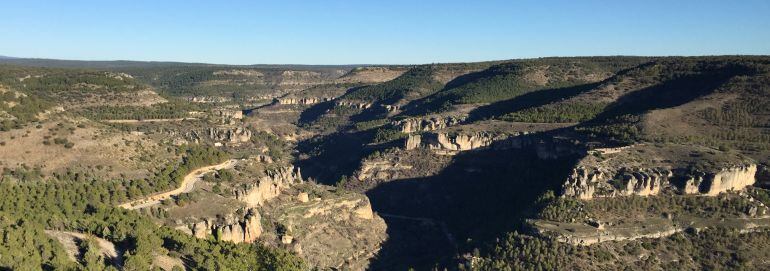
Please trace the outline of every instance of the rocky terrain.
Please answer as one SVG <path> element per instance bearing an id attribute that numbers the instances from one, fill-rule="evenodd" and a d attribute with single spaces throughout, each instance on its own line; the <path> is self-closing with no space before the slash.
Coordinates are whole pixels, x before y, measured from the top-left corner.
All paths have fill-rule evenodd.
<path id="1" fill-rule="evenodd" d="M 17 65 L 0 65 L 0 190 L 20 197 L 0 200 L 0 231 L 7 240 L 0 248 L 0 269 L 48 266 L 74 269 L 96 266 L 137 270 L 183 268 L 193 270 L 509 270 L 530 269 L 556 270 L 681 269 L 767 269 L 765 246 L 770 242 L 770 169 L 770 59 L 760 56 L 719 56 L 711 57 L 603 57 L 547 58 L 468 63 L 391 66 L 234 66 L 155 63 L 147 67 L 123 66 L 98 70 L 51 68 Z M 34 243 L 29 250 L 11 250 L 23 242 Z M 107 242 L 119 253 L 104 252 Z"/>

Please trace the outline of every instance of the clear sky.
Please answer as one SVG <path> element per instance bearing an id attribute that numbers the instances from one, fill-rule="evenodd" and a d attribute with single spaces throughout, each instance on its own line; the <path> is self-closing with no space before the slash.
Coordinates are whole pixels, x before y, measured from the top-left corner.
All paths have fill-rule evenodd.
<path id="1" fill-rule="evenodd" d="M 770 0 L 648 0 L 626 1 L 573 0 L 553 1 L 417 0 L 347 1 L 343 0 L 221 1 L 165 0 L 38 1 L 34 0 L 0 0 L 0 55 L 26 57 L 89 60 L 142 60 L 200 62 L 231 64 L 401 64 L 474 61 L 551 56 L 612 55 L 669 55 L 770 54 Z"/>

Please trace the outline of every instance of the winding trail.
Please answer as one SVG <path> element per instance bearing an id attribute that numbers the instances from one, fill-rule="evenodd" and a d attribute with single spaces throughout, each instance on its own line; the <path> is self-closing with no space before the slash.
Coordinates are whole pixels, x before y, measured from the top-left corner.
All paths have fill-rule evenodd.
<path id="1" fill-rule="evenodd" d="M 222 169 L 231 168 L 239 161 L 235 159 L 231 159 L 222 163 L 214 165 L 199 168 L 187 174 L 183 179 L 179 187 L 173 190 L 153 195 L 140 199 L 121 204 L 120 203 L 119 207 L 132 210 L 139 209 L 159 204 L 161 201 L 183 193 L 190 193 L 193 189 L 196 182 L 202 180 L 203 176 L 211 172 Z"/>

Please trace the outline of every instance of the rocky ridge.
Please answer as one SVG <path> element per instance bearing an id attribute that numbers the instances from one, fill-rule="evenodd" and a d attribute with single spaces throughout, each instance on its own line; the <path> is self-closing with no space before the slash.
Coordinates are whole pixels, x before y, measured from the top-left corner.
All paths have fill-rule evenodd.
<path id="1" fill-rule="evenodd" d="M 176 227 L 179 229 L 198 238 L 206 238 L 213 235 L 217 240 L 228 241 L 235 243 L 252 243 L 260 237 L 263 231 L 261 223 L 261 217 L 257 209 L 253 208 L 249 208 L 246 215 L 241 218 L 236 218 L 233 214 L 221 219 L 206 219 L 189 225 Z"/>
<path id="2" fill-rule="evenodd" d="M 682 146 L 662 146 L 656 147 L 640 145 L 623 148 L 607 149 L 597 151 L 583 159 L 573 170 L 572 174 L 568 177 L 562 187 L 563 196 L 589 200 L 596 197 L 610 197 L 636 195 L 641 196 L 648 196 L 657 195 L 668 191 L 677 194 L 698 194 L 712 196 L 724 192 L 742 189 L 756 183 L 757 165 L 749 159 L 731 155 L 712 150 L 703 150 L 711 155 L 720 157 L 723 161 L 707 160 L 711 163 L 707 166 L 694 166 L 694 164 L 705 160 L 699 160 L 702 154 L 697 150 L 690 150 Z M 690 152 L 689 157 L 683 157 L 675 158 L 667 157 L 656 148 L 665 148 L 686 153 Z M 644 156 L 657 157 L 661 161 L 640 161 Z"/>
<path id="3" fill-rule="evenodd" d="M 234 198 L 247 204 L 247 206 L 253 207 L 261 205 L 266 201 L 274 198 L 281 194 L 281 190 L 289 187 L 294 184 L 301 183 L 302 179 L 300 169 L 292 166 L 289 166 L 267 171 L 265 176 L 262 177 L 254 183 L 247 184 L 240 188 L 234 191 Z"/>

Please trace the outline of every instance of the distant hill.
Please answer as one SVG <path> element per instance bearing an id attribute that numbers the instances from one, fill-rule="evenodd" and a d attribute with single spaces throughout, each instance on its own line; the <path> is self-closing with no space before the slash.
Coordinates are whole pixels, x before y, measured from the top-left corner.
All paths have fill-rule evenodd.
<path id="1" fill-rule="evenodd" d="M 342 68 L 351 69 L 356 67 L 369 66 L 364 64 L 358 65 L 313 65 L 291 64 L 266 64 L 244 65 L 232 65 L 204 63 L 197 63 L 162 61 L 141 61 L 119 60 L 100 60 L 96 61 L 84 60 L 68 60 L 56 59 L 34 58 L 18 58 L 14 57 L 0 56 L 0 64 L 7 64 L 38 67 L 63 68 L 77 68 L 110 69 L 143 68 L 166 67 L 211 67 L 215 66 L 224 67 L 270 68 L 293 69 L 305 70 L 329 68 Z"/>

